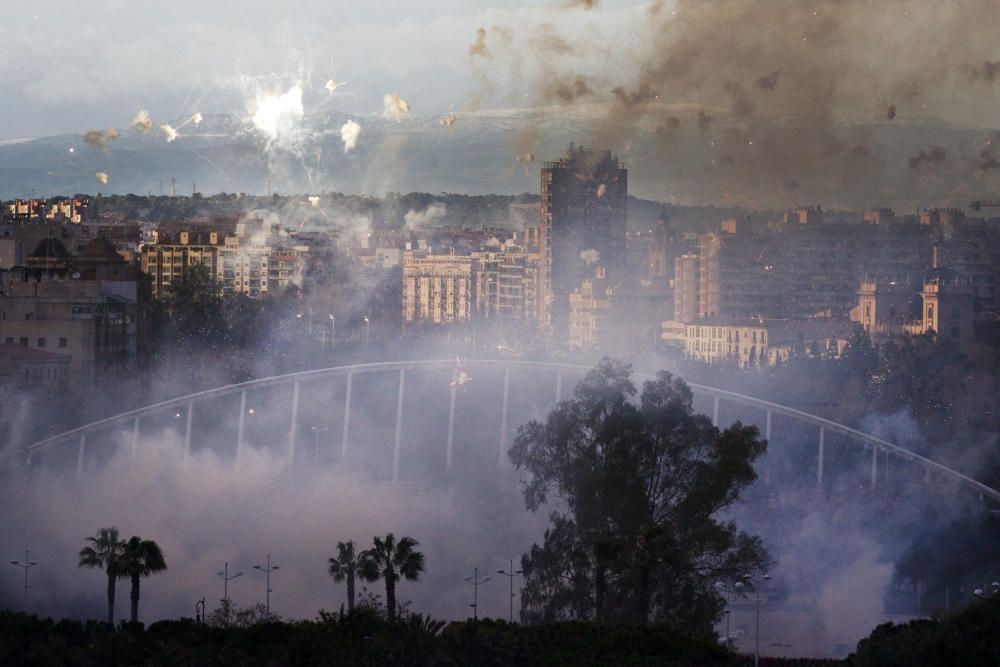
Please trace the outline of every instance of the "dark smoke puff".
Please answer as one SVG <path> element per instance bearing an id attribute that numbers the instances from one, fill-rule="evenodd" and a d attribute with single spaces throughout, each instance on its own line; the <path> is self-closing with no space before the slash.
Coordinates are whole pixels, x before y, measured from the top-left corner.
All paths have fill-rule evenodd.
<path id="1" fill-rule="evenodd" d="M 756 82 L 757 87 L 762 90 L 773 90 L 777 87 L 781 70 L 779 69 L 773 71 L 769 74 L 758 78 Z"/>

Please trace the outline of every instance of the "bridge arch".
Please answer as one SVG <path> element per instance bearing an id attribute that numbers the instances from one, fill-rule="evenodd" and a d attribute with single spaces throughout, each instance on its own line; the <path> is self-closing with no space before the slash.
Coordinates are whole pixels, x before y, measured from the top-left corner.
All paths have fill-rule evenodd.
<path id="1" fill-rule="evenodd" d="M 297 446 L 300 387 L 303 382 L 347 376 L 341 439 L 342 454 L 347 452 L 351 424 L 353 379 L 361 375 L 381 373 L 398 375 L 392 472 L 394 482 L 399 476 L 403 421 L 403 408 L 407 373 L 424 370 L 455 371 L 460 367 L 454 360 L 423 360 L 367 363 L 298 372 L 219 387 L 170 399 L 108 417 L 20 447 L 14 452 L 30 465 L 33 457 L 56 447 L 77 444 L 77 473 L 82 472 L 87 451 L 87 437 L 105 429 L 124 426 L 131 429 L 130 450 L 133 457 L 138 446 L 140 426 L 143 419 L 161 412 L 176 410 L 179 418 L 184 413 L 184 452 L 190 453 L 193 434 L 193 416 L 196 404 L 211 399 L 239 394 L 240 404 L 236 449 L 238 462 L 244 442 L 247 391 L 283 386 L 291 386 L 290 425 L 287 444 L 289 462 L 294 461 Z M 929 480 L 932 474 L 952 481 L 986 499 L 1000 503 L 1000 492 L 962 473 L 901 446 L 828 419 L 791 407 L 739 393 L 695 383 L 687 382 L 694 394 L 711 400 L 713 423 L 718 424 L 720 404 L 724 402 L 760 409 L 764 414 L 763 436 L 771 440 L 772 415 L 781 415 L 818 428 L 816 483 L 823 484 L 826 438 L 828 433 L 836 433 L 857 444 L 870 448 L 872 453 L 870 485 L 873 490 L 878 483 L 879 453 L 921 466 Z M 511 390 L 510 371 L 524 369 L 551 373 L 555 380 L 554 400 L 562 400 L 564 375 L 584 375 L 592 367 L 578 364 L 533 361 L 468 359 L 460 362 L 461 370 L 493 369 L 504 371 L 497 464 L 504 466 L 510 431 L 508 410 Z M 456 377 L 450 384 L 450 405 L 445 462 L 446 469 L 452 466 L 456 392 L 462 378 Z M 653 379 L 652 374 L 635 373 L 639 381 Z"/>

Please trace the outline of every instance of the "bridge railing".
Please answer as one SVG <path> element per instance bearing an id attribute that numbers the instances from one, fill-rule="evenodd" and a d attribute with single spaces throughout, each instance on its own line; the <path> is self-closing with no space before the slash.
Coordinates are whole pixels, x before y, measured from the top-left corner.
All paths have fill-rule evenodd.
<path id="1" fill-rule="evenodd" d="M 346 451 L 350 418 L 351 382 L 354 375 L 391 372 L 399 374 L 393 472 L 393 479 L 398 479 L 400 438 L 402 426 L 402 407 L 406 372 L 427 369 L 456 369 L 455 360 L 422 360 L 368 363 L 313 370 L 259 379 L 211 389 L 162 401 L 84 425 L 21 447 L 17 453 L 28 458 L 59 443 L 79 439 L 81 466 L 87 434 L 116 425 L 132 423 L 133 449 L 138 438 L 139 422 L 144 416 L 171 409 L 186 408 L 185 452 L 190 450 L 193 405 L 200 401 L 241 393 L 243 406 L 247 391 L 289 384 L 293 384 L 292 426 L 289 436 L 289 455 L 294 456 L 299 384 L 304 381 L 346 375 L 348 379 L 342 449 Z M 713 398 L 712 420 L 717 426 L 720 401 L 758 408 L 765 412 L 764 438 L 770 439 L 772 415 L 777 414 L 817 426 L 819 430 L 817 467 L 817 482 L 822 485 L 824 473 L 825 440 L 827 432 L 839 434 L 872 448 L 871 485 L 874 490 L 877 483 L 878 453 L 885 452 L 923 467 L 928 476 L 933 473 L 956 482 L 996 502 L 1000 502 L 1000 492 L 958 471 L 896 444 L 822 417 L 788 406 L 730 391 L 696 383 L 687 383 L 693 392 Z M 507 422 L 510 373 L 512 369 L 546 370 L 556 374 L 556 401 L 562 398 L 562 373 L 586 374 L 592 367 L 576 364 L 531 361 L 470 359 L 461 362 L 461 367 L 504 369 L 504 390 L 502 408 L 499 461 L 503 465 L 509 428 Z M 451 466 L 455 402 L 453 382 L 448 431 L 447 466 Z M 243 416 L 241 407 L 238 446 L 242 444 Z M 636 373 L 639 380 L 655 379 L 653 374 Z"/>

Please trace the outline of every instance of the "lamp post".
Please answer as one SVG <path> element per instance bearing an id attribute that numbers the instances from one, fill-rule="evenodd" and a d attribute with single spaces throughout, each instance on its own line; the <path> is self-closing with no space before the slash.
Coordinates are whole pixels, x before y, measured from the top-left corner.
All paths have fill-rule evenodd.
<path id="1" fill-rule="evenodd" d="M 509 598 L 509 622 L 513 623 L 513 600 L 515 596 L 513 589 L 513 580 L 515 577 L 523 574 L 522 570 L 515 570 L 513 566 L 513 560 L 511 557 L 510 562 L 510 566 L 509 570 L 498 569 L 496 572 L 509 578 L 510 589 Z"/>
<path id="2" fill-rule="evenodd" d="M 728 649 L 732 650 L 732 643 L 730 626 L 731 618 L 731 592 L 729 586 L 720 581 L 715 584 L 717 589 L 723 592 L 726 605 L 725 613 L 726 619 L 726 625 L 725 644 Z M 733 586 L 739 593 L 744 586 L 743 582 L 737 582 Z"/>
<path id="3" fill-rule="evenodd" d="M 200 624 L 205 622 L 206 618 L 206 600 L 204 597 L 195 602 L 196 622 Z"/>
<path id="4" fill-rule="evenodd" d="M 319 461 L 319 440 L 321 432 L 329 431 L 329 427 L 320 427 L 317 425 L 311 425 L 310 430 L 314 433 L 315 439 L 315 461 Z"/>
<path id="5" fill-rule="evenodd" d="M 24 570 L 23 610 L 27 614 L 28 604 L 28 592 L 30 587 L 29 582 L 29 569 L 39 563 L 30 560 L 29 550 L 25 549 L 25 557 L 23 561 L 15 560 L 8 561 L 14 565 L 20 567 Z"/>
<path id="6" fill-rule="evenodd" d="M 759 627 L 760 615 L 760 589 L 763 584 L 770 580 L 770 574 L 762 574 L 756 581 L 752 575 L 748 574 L 743 577 L 745 581 L 754 585 L 755 597 L 755 640 L 754 667 L 759 667 L 759 659 L 760 653 L 759 649 L 760 643 Z"/>
<path id="7" fill-rule="evenodd" d="M 331 312 L 328 316 L 330 323 L 331 328 L 330 331 L 330 348 L 333 349 L 335 341 L 335 315 Z"/>
<path id="8" fill-rule="evenodd" d="M 368 346 L 370 338 L 370 321 L 369 317 L 365 314 L 364 319 L 366 331 L 365 340 L 366 347 Z"/>
<path id="9" fill-rule="evenodd" d="M 474 602 L 470 605 L 473 609 L 474 613 L 474 622 L 478 618 L 477 614 L 478 600 L 478 586 L 491 580 L 491 578 L 487 576 L 479 577 L 478 572 L 478 567 L 474 568 L 474 573 L 473 577 L 466 577 L 464 581 L 471 583 L 474 589 Z"/>
<path id="10" fill-rule="evenodd" d="M 266 566 L 256 565 L 253 566 L 254 569 L 264 572 L 266 576 L 266 616 L 269 622 L 270 618 L 270 594 L 272 590 L 270 586 L 270 572 L 280 569 L 280 566 L 276 564 L 272 566 L 271 561 L 270 554 L 267 554 L 266 561 Z"/>
<path id="11" fill-rule="evenodd" d="M 224 566 L 224 570 L 217 573 L 217 575 L 224 580 L 224 597 L 222 601 L 224 609 L 225 623 L 229 625 L 229 615 L 230 609 L 228 593 L 228 585 L 229 581 L 244 575 L 244 571 L 239 571 L 232 575 L 229 575 L 228 568 L 228 562 L 225 562 Z"/>

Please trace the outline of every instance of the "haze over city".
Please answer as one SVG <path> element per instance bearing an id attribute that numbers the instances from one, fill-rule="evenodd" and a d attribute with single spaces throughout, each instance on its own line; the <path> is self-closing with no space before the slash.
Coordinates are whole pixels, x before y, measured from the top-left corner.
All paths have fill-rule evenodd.
<path id="1" fill-rule="evenodd" d="M 86 664 L 105 664 L 127 637 L 128 664 L 168 658 L 163 645 L 182 647 L 197 665 L 218 654 L 255 664 L 326 664 L 535 664 L 662 660 L 666 664 L 939 664 L 943 654 L 974 663 L 997 649 L 985 636 L 1000 612 L 998 393 L 1000 386 L 1000 106 L 999 14 L 992 0 L 743 2 L 592 0 L 342 3 L 84 3 L 12 1 L 0 8 L 0 67 L 10 102 L 0 116 L 0 541 L 9 552 L 0 597 L 0 658 L 17 665 L 85 646 Z"/>

